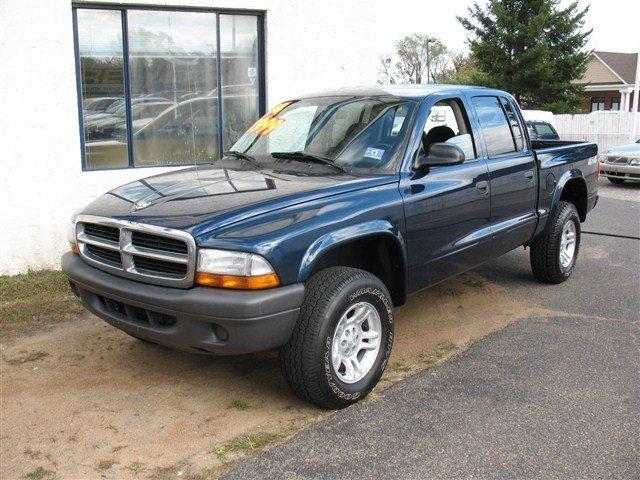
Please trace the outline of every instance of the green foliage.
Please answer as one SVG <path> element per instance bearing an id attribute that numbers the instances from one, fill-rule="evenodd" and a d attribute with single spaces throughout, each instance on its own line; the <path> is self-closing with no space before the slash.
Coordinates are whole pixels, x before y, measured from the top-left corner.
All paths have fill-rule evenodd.
<path id="1" fill-rule="evenodd" d="M 564 8 L 559 8 L 560 0 L 489 0 L 485 9 L 476 3 L 468 9 L 468 18 L 456 17 L 470 35 L 469 42 L 472 57 L 478 72 L 471 72 L 474 83 L 506 90 L 512 93 L 523 107 L 550 110 L 556 113 L 574 113 L 582 102 L 582 86 L 570 82 L 583 76 L 590 52 L 584 50 L 591 30 L 583 31 L 585 17 L 588 7 L 581 10 L 576 0 Z"/>
<path id="2" fill-rule="evenodd" d="M 39 465 L 39 467 L 25 475 L 24 478 L 28 480 L 42 480 L 52 478 L 56 475 L 53 471 L 46 469 Z"/>

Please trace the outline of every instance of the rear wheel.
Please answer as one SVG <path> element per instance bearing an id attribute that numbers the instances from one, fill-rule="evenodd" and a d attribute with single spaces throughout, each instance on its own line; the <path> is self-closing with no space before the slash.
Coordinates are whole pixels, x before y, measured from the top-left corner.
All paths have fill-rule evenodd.
<path id="1" fill-rule="evenodd" d="M 621 184 L 625 182 L 625 179 L 623 178 L 607 177 L 608 180 L 612 183 L 617 184 Z"/>
<path id="2" fill-rule="evenodd" d="M 390 355 L 393 342 L 393 314 L 391 298 L 384 284 L 376 276 L 362 270 L 345 267 L 333 267 L 321 271 L 311 277 L 305 286 L 306 291 L 298 322 L 287 345 L 282 350 L 281 361 L 283 372 L 290 386 L 299 397 L 327 409 L 343 408 L 365 397 L 375 386 L 381 377 Z"/>
<path id="3" fill-rule="evenodd" d="M 560 202 L 552 218 L 549 219 L 549 229 L 531 242 L 530 259 L 533 272 L 537 279 L 546 283 L 561 283 L 568 279 L 574 269 L 579 249 L 581 233 L 579 215 L 574 205 L 567 202 Z"/>

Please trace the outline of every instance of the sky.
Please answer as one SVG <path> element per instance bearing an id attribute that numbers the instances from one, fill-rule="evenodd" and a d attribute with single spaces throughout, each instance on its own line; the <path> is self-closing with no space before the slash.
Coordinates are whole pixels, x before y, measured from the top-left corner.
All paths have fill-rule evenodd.
<path id="1" fill-rule="evenodd" d="M 473 5 L 473 0 L 378 0 L 377 13 L 379 31 L 379 47 L 381 54 L 393 53 L 395 41 L 410 33 L 427 33 L 438 37 L 451 49 L 455 51 L 467 50 L 465 43 L 466 33 L 455 17 L 459 15 L 466 16 L 468 6 Z M 581 6 L 591 5 L 584 27 L 593 28 L 588 47 L 597 50 L 627 52 L 637 52 L 640 48 L 640 30 L 638 22 L 640 15 L 640 0 L 578 0 Z M 561 6 L 567 6 L 571 1 L 561 0 Z M 478 0 L 481 5 L 484 0 Z"/>

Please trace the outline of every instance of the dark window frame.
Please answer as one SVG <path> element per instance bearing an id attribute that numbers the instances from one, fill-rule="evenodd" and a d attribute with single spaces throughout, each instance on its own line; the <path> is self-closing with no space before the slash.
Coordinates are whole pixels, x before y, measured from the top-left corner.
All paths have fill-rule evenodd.
<path id="1" fill-rule="evenodd" d="M 521 130 L 523 137 L 524 146 L 522 150 L 518 150 L 512 128 L 511 122 L 503 104 L 503 101 L 509 101 L 501 95 L 488 95 L 476 95 L 471 98 L 471 102 L 478 117 L 478 124 L 483 136 L 483 142 L 485 149 L 486 158 L 500 158 L 506 156 L 512 156 L 520 154 L 528 149 L 528 145 L 524 139 L 524 132 Z M 509 132 L 513 150 L 506 152 L 491 154 L 489 145 L 478 113 L 476 107 L 474 99 L 489 98 L 495 99 L 506 123 L 507 128 Z M 517 113 L 516 116 L 521 124 L 522 120 Z"/>
<path id="2" fill-rule="evenodd" d="M 521 120 L 513 103 L 507 98 L 503 96 L 499 96 L 499 101 L 505 115 L 510 128 L 515 149 L 515 152 L 522 152 L 527 150 L 527 146 L 525 138 L 524 128 Z M 522 145 L 518 148 L 518 143 L 516 139 L 516 135 L 515 128 L 518 128 L 520 132 L 520 136 Z M 514 125 L 507 109 L 508 108 L 511 112 L 516 125 Z"/>
<path id="3" fill-rule="evenodd" d="M 591 97 L 590 100 L 590 112 L 598 111 L 607 109 L 606 108 L 606 102 L 604 97 Z M 594 103 L 598 105 L 601 104 L 603 108 L 601 109 L 598 108 L 594 109 Z"/>
<path id="4" fill-rule="evenodd" d="M 129 72 L 129 57 L 127 12 L 132 10 L 194 12 L 212 13 L 216 15 L 216 43 L 217 47 L 216 70 L 216 81 L 219 93 L 217 115 L 218 119 L 219 153 L 221 158 L 225 149 L 222 123 L 224 117 L 221 86 L 222 80 L 220 45 L 220 15 L 242 15 L 257 17 L 258 57 L 258 117 L 262 117 L 266 112 L 266 71 L 265 24 L 266 12 L 262 10 L 171 6 L 158 6 L 131 4 L 123 5 L 84 2 L 82 3 L 72 3 L 72 14 L 77 96 L 81 155 L 81 169 L 88 172 L 97 171 L 122 170 L 134 168 L 174 168 L 186 165 L 135 165 L 134 160 L 132 135 L 131 100 L 130 90 L 131 86 L 131 80 Z M 84 125 L 82 90 L 82 82 L 77 13 L 79 9 L 109 10 L 119 11 L 121 16 L 123 49 L 123 65 L 124 97 L 126 112 L 127 142 L 127 166 L 123 166 L 104 168 L 88 168 L 86 158 L 86 151 Z"/>
<path id="5" fill-rule="evenodd" d="M 620 110 L 621 102 L 621 97 L 612 97 L 610 100 L 611 104 L 610 105 L 610 109 L 613 110 L 618 111 Z M 616 107 L 614 109 L 614 103 Z"/>

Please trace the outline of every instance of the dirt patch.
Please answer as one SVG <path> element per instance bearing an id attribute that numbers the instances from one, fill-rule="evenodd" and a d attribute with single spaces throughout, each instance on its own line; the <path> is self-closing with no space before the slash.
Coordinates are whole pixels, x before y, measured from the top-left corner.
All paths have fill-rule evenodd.
<path id="1" fill-rule="evenodd" d="M 2 389 L 1 478 L 21 478 L 31 474 L 61 478 L 216 478 L 228 463 L 280 441 L 301 428 L 329 414 L 302 402 L 293 395 L 280 374 L 276 351 L 238 357 L 214 357 L 189 354 L 139 342 L 86 313 L 73 320 L 31 336 L 21 336 L 2 346 Z M 458 352 L 472 342 L 525 316 L 527 308 L 509 298 L 500 287 L 489 283 L 478 275 L 470 273 L 415 295 L 396 314 L 396 339 L 390 364 L 381 384 L 366 401 L 375 401 L 389 384 Z"/>

